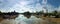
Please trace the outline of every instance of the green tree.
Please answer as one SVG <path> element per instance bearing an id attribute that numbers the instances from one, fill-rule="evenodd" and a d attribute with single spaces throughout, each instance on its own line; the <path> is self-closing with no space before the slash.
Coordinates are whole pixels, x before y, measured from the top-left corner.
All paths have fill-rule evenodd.
<path id="1" fill-rule="evenodd" d="M 53 15 L 56 17 L 54 18 L 59 18 L 58 12 L 55 10 L 53 13 Z"/>
<path id="2" fill-rule="evenodd" d="M 24 16 L 28 18 L 32 17 L 31 16 L 31 14 L 28 10 L 28 12 L 24 12 Z"/>
<path id="3" fill-rule="evenodd" d="M 2 13 L 0 10 L 0 15 Z"/>

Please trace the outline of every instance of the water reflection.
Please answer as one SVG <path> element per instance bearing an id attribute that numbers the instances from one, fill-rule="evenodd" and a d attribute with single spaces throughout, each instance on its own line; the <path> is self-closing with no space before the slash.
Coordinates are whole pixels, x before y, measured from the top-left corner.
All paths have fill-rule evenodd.
<path id="1" fill-rule="evenodd" d="M 35 16 L 31 16 L 29 19 L 25 17 L 23 16 L 25 15 L 20 14 L 16 19 L 16 20 L 18 23 L 19 24 L 43 24 L 41 23 L 45 21 L 40 18 L 36 18 Z"/>

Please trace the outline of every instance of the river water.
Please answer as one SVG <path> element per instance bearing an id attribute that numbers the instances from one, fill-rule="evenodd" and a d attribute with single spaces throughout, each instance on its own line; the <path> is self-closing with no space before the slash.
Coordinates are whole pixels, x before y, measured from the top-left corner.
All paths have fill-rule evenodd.
<path id="1" fill-rule="evenodd" d="M 13 19 L 8 20 L 8 19 L 2 21 L 0 24 L 42 24 L 46 21 L 41 18 L 36 18 L 35 16 L 31 16 L 29 19 L 25 17 L 23 16 L 25 15 L 20 14 L 15 20 Z"/>
<path id="2" fill-rule="evenodd" d="M 16 19 L 16 20 L 18 23 L 19 24 L 43 24 L 43 22 L 46 21 L 41 18 L 36 18 L 35 16 L 31 16 L 29 19 L 25 17 L 23 16 L 25 15 L 19 15 Z"/>

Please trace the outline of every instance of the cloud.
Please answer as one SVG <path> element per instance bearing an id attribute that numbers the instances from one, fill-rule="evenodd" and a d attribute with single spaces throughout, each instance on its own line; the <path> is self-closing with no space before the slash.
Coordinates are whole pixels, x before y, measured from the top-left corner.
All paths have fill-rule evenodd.
<path id="1" fill-rule="evenodd" d="M 39 11 L 42 9 L 41 6 L 42 5 L 38 2 L 36 1 L 38 0 L 21 0 L 15 4 L 10 10 L 11 11 L 16 10 L 18 12 L 23 12 L 28 11 L 32 12 Z"/>
<path id="2" fill-rule="evenodd" d="M 58 12 L 60 12 L 60 5 L 57 9 Z"/>
<path id="3" fill-rule="evenodd" d="M 47 4 L 48 13 L 49 12 L 51 12 L 55 10 L 60 11 L 60 6 L 58 7 L 54 7 L 53 5 L 49 4 Z"/>
<path id="4" fill-rule="evenodd" d="M 44 10 L 42 4 L 42 0 L 0 0 L 0 10 L 4 12 L 8 12 L 11 11 L 9 12 L 16 10 L 18 12 L 23 12 L 27 11 L 34 12 Z M 54 7 L 56 6 L 51 5 L 49 1 L 49 4 L 47 1 L 47 7 L 48 11 L 52 11 L 58 9 Z M 41 1 L 41 2 L 40 3 L 40 1 Z"/>
<path id="5" fill-rule="evenodd" d="M 0 7 L 5 8 L 5 7 L 9 7 L 13 6 L 16 2 L 15 0 L 0 0 L 1 4 L 0 2 Z"/>
<path id="6" fill-rule="evenodd" d="M 10 11 L 14 11 L 14 10 L 21 13 L 22 11 L 22 13 L 28 11 L 32 12 L 31 11 L 30 8 L 26 8 L 25 6 L 18 4 L 14 5 L 10 10 Z"/>
<path id="7" fill-rule="evenodd" d="M 33 11 L 34 12 L 42 10 L 41 5 L 38 1 L 40 0 L 5 0 L 7 1 L 3 0 L 0 0 L 2 3 L 0 5 L 0 10 L 4 12 L 14 11 L 15 10 L 18 12 L 23 12 L 28 11 L 32 12 Z M 8 10 L 9 11 L 7 11 L 7 10 Z"/>
<path id="8" fill-rule="evenodd" d="M 9 11 L 11 7 L 14 7 L 12 6 L 16 4 L 16 0 L 0 0 L 0 10 L 4 12 L 5 12 Z"/>

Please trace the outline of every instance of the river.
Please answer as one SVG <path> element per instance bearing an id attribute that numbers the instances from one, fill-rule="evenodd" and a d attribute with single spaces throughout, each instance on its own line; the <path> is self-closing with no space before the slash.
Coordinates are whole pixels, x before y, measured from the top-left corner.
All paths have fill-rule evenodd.
<path id="1" fill-rule="evenodd" d="M 29 19 L 25 17 L 23 16 L 25 15 L 19 15 L 16 19 L 16 21 L 20 24 L 44 24 L 42 23 L 46 21 L 41 18 L 36 18 L 35 16 L 31 16 Z"/>
<path id="2" fill-rule="evenodd" d="M 6 19 L 1 22 L 0 23 L 1 24 L 45 24 L 47 22 L 41 18 L 36 18 L 35 16 L 31 16 L 30 18 L 23 17 L 25 16 L 21 14 L 14 20 L 15 19 L 9 19 L 11 20 Z"/>

